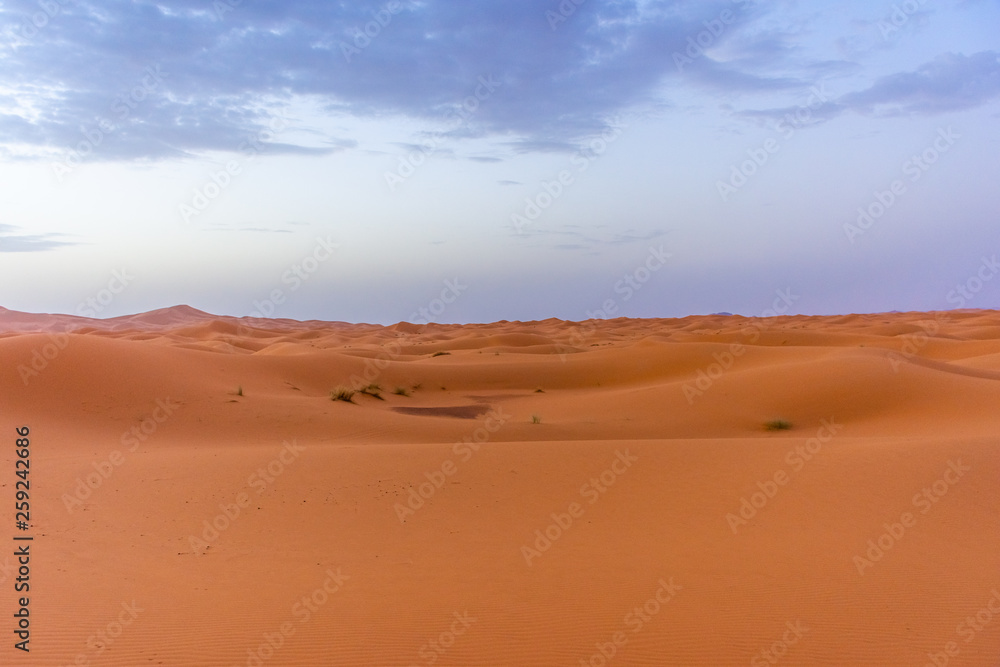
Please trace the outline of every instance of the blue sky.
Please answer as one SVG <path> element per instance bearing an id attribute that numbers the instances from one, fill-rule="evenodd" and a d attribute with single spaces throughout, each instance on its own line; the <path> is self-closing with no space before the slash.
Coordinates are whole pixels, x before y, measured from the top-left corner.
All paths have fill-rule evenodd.
<path id="1" fill-rule="evenodd" d="M 326 2 L 5 0 L 0 9 L 0 304 L 11 309 L 113 316 L 184 303 L 219 314 L 391 323 L 403 320 L 461 322 L 600 316 L 669 317 L 725 311 L 753 316 L 775 311 L 807 314 L 1000 307 L 994 255 L 1000 254 L 1000 36 L 1000 3 L 983 0 L 909 0 L 905 2 L 721 2 L 563 0 Z"/>

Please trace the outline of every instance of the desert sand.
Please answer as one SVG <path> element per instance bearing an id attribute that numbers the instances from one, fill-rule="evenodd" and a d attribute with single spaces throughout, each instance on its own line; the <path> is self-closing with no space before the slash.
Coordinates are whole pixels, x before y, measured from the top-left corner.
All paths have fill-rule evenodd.
<path id="1" fill-rule="evenodd" d="M 723 665 L 1000 665 L 1000 312 L 972 311 L 752 319 L 729 315 L 650 320 L 502 322 L 478 325 L 377 325 L 222 318 L 184 306 L 108 320 L 0 311 L 0 431 L 5 439 L 0 485 L 6 528 L 0 565 L 2 665 L 388 666 Z M 15 650 L 14 535 L 15 427 L 31 428 L 31 653 Z M 331 400 L 332 389 L 368 387 L 349 401 Z"/>

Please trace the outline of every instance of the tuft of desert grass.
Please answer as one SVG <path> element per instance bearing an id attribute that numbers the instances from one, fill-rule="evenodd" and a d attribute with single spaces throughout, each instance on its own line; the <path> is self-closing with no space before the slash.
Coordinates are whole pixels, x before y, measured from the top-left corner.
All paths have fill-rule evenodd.
<path id="1" fill-rule="evenodd" d="M 356 392 L 344 386 L 339 386 L 332 391 L 331 392 L 331 400 L 337 400 L 347 402 L 353 402 L 353 397 Z"/>
<path id="2" fill-rule="evenodd" d="M 397 386 L 394 390 L 394 394 L 406 397 L 410 396 L 410 392 L 406 388 L 401 386 Z"/>
<path id="3" fill-rule="evenodd" d="M 790 422 L 784 419 L 779 418 L 765 422 L 764 424 L 764 428 L 769 431 L 785 430 L 789 430 L 792 426 Z"/>
<path id="4" fill-rule="evenodd" d="M 360 394 L 361 393 L 371 396 L 380 400 L 384 400 L 381 394 L 382 388 L 380 384 L 372 383 L 365 387 L 360 390 Z"/>
<path id="5" fill-rule="evenodd" d="M 542 422 L 540 415 L 536 414 L 531 415 L 532 424 L 541 424 Z"/>

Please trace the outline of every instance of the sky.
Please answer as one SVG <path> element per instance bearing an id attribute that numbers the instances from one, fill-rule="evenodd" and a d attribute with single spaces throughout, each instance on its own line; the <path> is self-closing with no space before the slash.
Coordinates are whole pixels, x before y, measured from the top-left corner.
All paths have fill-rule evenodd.
<path id="1" fill-rule="evenodd" d="M 378 323 L 660 317 L 729 312 L 754 317 L 1000 307 L 1000 3 L 995 0 L 756 1 L 614 0 L 158 1 L 0 0 L 0 306 L 17 310 L 110 317 L 184 304 L 217 314 Z"/>

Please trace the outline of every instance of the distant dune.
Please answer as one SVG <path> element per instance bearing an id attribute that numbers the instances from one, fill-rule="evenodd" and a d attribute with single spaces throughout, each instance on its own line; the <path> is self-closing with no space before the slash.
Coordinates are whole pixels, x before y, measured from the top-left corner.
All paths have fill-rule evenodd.
<path id="1" fill-rule="evenodd" d="M 34 627 L 30 660 L 4 646 L 0 663 L 19 665 L 345 665 L 832 665 L 1000 665 L 1000 312 L 983 310 L 758 319 L 725 314 L 669 319 L 378 325 L 223 317 L 180 306 L 105 320 L 0 310 L 0 389 L 7 470 L 13 470 L 14 428 L 28 425 L 32 436 Z M 8 471 L 0 489 L 12 523 L 13 478 Z M 11 620 L 14 600 L 5 582 L 0 611 Z"/>

